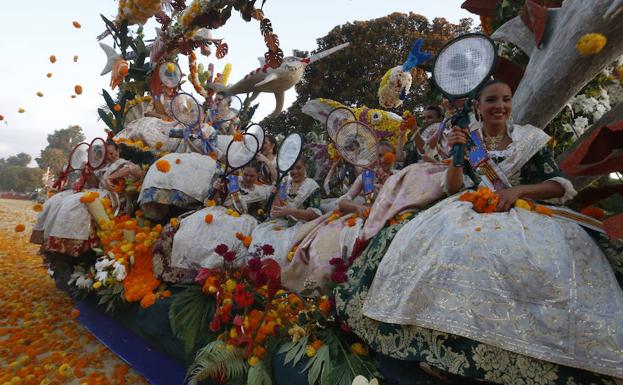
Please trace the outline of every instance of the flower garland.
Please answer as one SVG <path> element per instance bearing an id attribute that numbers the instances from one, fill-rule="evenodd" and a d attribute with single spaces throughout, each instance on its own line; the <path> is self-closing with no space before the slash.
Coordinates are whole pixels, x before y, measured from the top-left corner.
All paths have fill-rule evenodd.
<path id="1" fill-rule="evenodd" d="M 476 191 L 469 191 L 462 194 L 459 198 L 460 201 L 472 202 L 474 211 L 481 213 L 490 213 L 494 212 L 497 207 L 499 200 L 499 196 L 494 192 L 488 188 L 484 187 L 479 189 Z"/>
<path id="2" fill-rule="evenodd" d="M 197 58 L 195 53 L 191 52 L 188 56 L 189 66 L 190 75 L 188 77 L 196 92 L 205 98 L 208 97 L 208 91 L 202 86 L 198 76 L 197 63 Z"/>
<path id="3" fill-rule="evenodd" d="M 118 13 L 116 19 L 118 22 L 127 21 L 129 25 L 136 24 L 145 24 L 149 18 L 155 15 L 161 9 L 161 0 L 119 0 Z"/>

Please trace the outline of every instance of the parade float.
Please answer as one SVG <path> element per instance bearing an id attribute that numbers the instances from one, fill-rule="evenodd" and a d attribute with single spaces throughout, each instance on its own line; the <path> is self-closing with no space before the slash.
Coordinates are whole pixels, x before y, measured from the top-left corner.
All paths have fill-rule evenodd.
<path id="1" fill-rule="evenodd" d="M 409 222 L 421 207 L 432 205 L 433 197 L 416 204 L 391 201 L 398 209 L 379 203 L 381 214 L 370 212 L 348 215 L 337 209 L 326 210 L 298 228 L 287 220 L 271 224 L 271 231 L 291 240 L 284 252 L 277 243 L 260 242 L 252 236 L 270 211 L 270 206 L 255 205 L 250 195 L 286 201 L 292 194 L 284 182 L 274 191 L 247 182 L 243 172 L 259 154 L 271 129 L 254 123 L 254 100 L 259 92 L 275 93 L 275 116 L 283 110 L 284 91 L 294 86 L 314 62 L 349 49 L 347 42 L 305 57 L 284 56 L 270 21 L 254 1 L 208 0 L 123 0 L 114 21 L 102 16 L 106 29 L 99 37 L 107 59 L 102 75 L 111 75 L 110 91 L 102 90 L 105 106 L 97 110 L 107 138 L 79 144 L 70 155 L 66 169 L 56 178 L 55 193 L 43 207 L 30 240 L 42 245 L 42 253 L 58 285 L 76 300 L 80 320 L 94 335 L 132 365 L 153 384 L 196 383 L 263 384 L 366 384 L 375 382 L 432 384 L 464 380 L 464 376 L 502 384 L 527 383 L 561 384 L 615 383 L 623 377 L 621 347 L 609 351 L 610 365 L 587 367 L 562 354 L 551 362 L 545 352 L 516 349 L 487 340 L 470 346 L 470 339 L 430 329 L 397 331 L 399 338 L 378 322 L 378 334 L 373 338 L 360 332 L 368 321 L 362 314 L 343 309 L 343 293 L 352 288 L 350 280 L 362 263 L 355 260 L 378 231 Z M 513 119 L 542 127 L 574 105 L 605 104 L 603 92 L 584 88 L 602 75 L 621 83 L 623 44 L 614 37 L 622 34 L 621 1 L 605 1 L 594 7 L 571 0 L 545 6 L 530 0 L 523 6 L 466 1 L 463 7 L 481 16 L 483 32 L 499 42 L 497 49 L 511 55 L 491 63 L 491 74 L 516 87 Z M 371 172 L 380 147 L 397 143 L 403 130 L 418 125 L 410 114 L 399 110 L 417 76 L 415 69 L 431 58 L 419 39 L 401 62 L 378 79 L 378 106 L 348 106 L 327 98 L 309 99 L 302 110 L 322 125 L 329 143 L 306 143 L 305 127 L 285 138 L 276 148 L 273 181 L 280 182 L 296 165 L 305 149 L 327 155 L 317 163 L 340 159 Z M 588 187 L 587 179 L 620 171 L 621 104 L 611 110 L 590 118 L 593 125 L 575 144 L 559 157 L 563 170 Z M 199 60 L 223 59 L 228 53 L 226 38 L 213 37 L 234 13 L 257 24 L 267 51 L 260 67 L 235 83 L 229 80 L 230 64 L 217 74 L 215 64 L 198 64 Z M 583 191 L 572 218 L 595 231 L 611 261 L 621 261 L 620 185 Z M 318 268 L 319 283 L 285 265 L 324 251 L 322 242 L 336 242 L 331 259 Z M 492 212 L 499 198 L 488 189 L 461 195 L 479 213 Z M 515 207 L 544 216 L 569 215 L 573 212 L 519 199 Z M 153 43 L 146 44 L 142 24 L 153 19 L 159 24 Z M 530 57 L 525 70 L 518 71 L 510 59 L 520 51 Z M 373 188 L 363 172 L 362 196 L 372 205 Z M 422 174 L 438 175 L 446 164 L 423 170 Z M 377 222 L 374 233 L 362 225 L 366 221 Z M 583 15 L 583 21 L 566 22 L 574 13 Z M 398 173 L 405 185 L 418 180 Z M 622 325 L 615 313 L 608 328 Z M 188 69 L 180 67 L 180 57 L 188 57 Z M 416 342 L 399 345 L 404 334 Z M 426 186 L 417 186 L 412 191 L 424 195 Z M 384 161 L 389 165 L 395 161 L 386 151 Z M 337 229 L 322 234 L 323 225 Z"/>

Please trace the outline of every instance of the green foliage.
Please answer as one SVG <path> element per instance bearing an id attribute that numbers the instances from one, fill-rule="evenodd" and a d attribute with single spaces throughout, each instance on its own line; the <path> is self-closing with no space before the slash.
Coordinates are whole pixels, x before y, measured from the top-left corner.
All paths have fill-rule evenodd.
<path id="1" fill-rule="evenodd" d="M 10 157 L 6 160 L 3 158 L 0 159 L 0 191 L 31 192 L 42 186 L 42 181 L 43 171 L 39 168 L 33 168 L 27 167 L 28 162 L 24 164 L 25 159 L 19 159 L 19 155 Z M 29 157 L 27 154 L 23 154 Z"/>
<path id="2" fill-rule="evenodd" d="M 214 312 L 214 303 L 212 299 L 204 294 L 201 287 L 197 285 L 189 285 L 181 292 L 175 295 L 168 314 L 171 327 L 173 333 L 182 343 L 186 352 L 189 353 L 193 351 L 199 343 L 203 344 L 216 338 L 208 329 L 209 321 Z"/>
<path id="3" fill-rule="evenodd" d="M 85 140 L 85 137 L 80 126 L 75 125 L 62 129 L 56 130 L 47 136 L 48 145 L 44 149 L 40 151 L 40 156 L 35 159 L 40 169 L 45 170 L 49 167 L 51 173 L 55 175 L 61 172 L 64 167 L 67 163 L 69 155 L 76 145 Z"/>
<path id="4" fill-rule="evenodd" d="M 119 307 L 126 303 L 124 299 L 124 285 L 120 282 L 116 282 L 113 286 L 109 286 L 103 287 L 96 292 L 99 297 L 98 305 L 106 305 L 106 312 L 112 313 L 116 311 Z"/>
<path id="5" fill-rule="evenodd" d="M 284 364 L 286 365 L 290 363 L 295 367 L 305 355 L 307 343 L 309 339 L 309 336 L 304 336 L 296 342 L 291 341 L 286 343 L 279 349 L 278 353 L 281 354 L 286 353 L 284 360 Z"/>
<path id="6" fill-rule="evenodd" d="M 244 350 L 237 348 L 227 348 L 223 341 L 218 340 L 209 343 L 198 352 L 193 363 L 190 367 L 187 373 L 188 381 L 189 385 L 197 385 L 199 382 L 209 378 L 224 378 L 228 384 L 241 383 L 244 379 L 244 377 L 248 370 L 248 366 L 245 361 Z"/>
<path id="7" fill-rule="evenodd" d="M 258 361 L 256 364 L 250 367 L 247 377 L 246 385 L 271 385 L 273 384 L 271 376 L 267 368 L 262 361 Z"/>
<path id="8" fill-rule="evenodd" d="M 471 19 L 464 19 L 458 25 L 450 23 L 442 18 L 436 18 L 431 22 L 421 15 L 394 13 L 384 17 L 367 21 L 358 21 L 335 27 L 325 36 L 318 39 L 318 52 L 345 42 L 351 42 L 349 47 L 313 64 L 308 66 L 302 79 L 296 86 L 297 99 L 287 111 L 274 118 L 267 117 L 260 124 L 274 134 L 285 134 L 295 131 L 323 130 L 325 128 L 313 124 L 314 120 L 301 112 L 302 106 L 310 99 L 321 97 L 331 98 L 347 105 L 378 107 L 377 91 L 381 79 L 387 70 L 403 63 L 406 59 L 413 42 L 420 37 L 424 39 L 424 50 L 436 52 L 448 41 L 457 35 L 469 32 L 471 28 Z M 428 104 L 440 103 L 441 95 L 431 88 L 422 71 L 418 71 L 415 76 L 411 92 L 402 107 L 392 110 L 400 114 L 405 110 L 420 111 Z M 298 56 L 306 56 L 307 52 L 293 52 Z M 430 69 L 431 62 L 424 65 L 424 69 Z"/>

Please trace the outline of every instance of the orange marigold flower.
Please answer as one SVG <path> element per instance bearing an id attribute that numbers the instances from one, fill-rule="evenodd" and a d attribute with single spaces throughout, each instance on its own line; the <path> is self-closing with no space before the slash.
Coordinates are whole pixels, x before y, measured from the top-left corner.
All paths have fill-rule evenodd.
<path id="1" fill-rule="evenodd" d="M 41 212 L 43 209 L 43 205 L 39 203 L 35 203 L 37 204 L 33 205 L 33 211 L 37 212 Z"/>
<path id="2" fill-rule="evenodd" d="M 368 350 L 366 346 L 361 343 L 356 342 L 358 343 L 353 343 L 351 346 L 351 352 L 356 355 L 363 356 L 368 354 Z"/>
<path id="3" fill-rule="evenodd" d="M 212 214 L 208 214 L 204 217 L 204 221 L 208 224 L 211 224 L 213 221 L 213 216 Z"/>
<path id="4" fill-rule="evenodd" d="M 581 210 L 581 213 L 599 220 L 603 220 L 605 217 L 605 211 L 602 209 L 598 207 L 592 206 L 587 206 Z"/>
<path id="5" fill-rule="evenodd" d="M 171 226 L 176 227 L 179 225 L 179 222 L 177 218 L 171 218 L 170 221 Z"/>
<path id="6" fill-rule="evenodd" d="M 164 159 L 161 159 L 156 162 L 156 167 L 158 171 L 165 173 L 169 172 L 171 167 L 168 161 Z"/>
<path id="7" fill-rule="evenodd" d="M 75 84 L 74 89 L 75 94 L 79 95 L 82 94 L 83 90 L 81 85 L 76 85 Z"/>
<path id="8" fill-rule="evenodd" d="M 73 21 L 72 24 L 74 27 L 78 29 L 81 28 L 81 24 L 77 21 Z"/>
<path id="9" fill-rule="evenodd" d="M 140 305 L 142 308 L 146 308 L 151 306 L 155 303 L 156 299 L 156 296 L 152 293 L 154 292 L 149 292 L 141 299 L 140 304 Z"/>
<path id="10" fill-rule="evenodd" d="M 237 239 L 242 241 L 243 239 L 244 241 L 245 236 L 244 234 L 240 232 L 236 232 L 236 234 L 235 234 Z"/>
<path id="11" fill-rule="evenodd" d="M 370 208 L 366 208 L 362 214 L 364 218 L 368 218 L 370 213 Z"/>
<path id="12" fill-rule="evenodd" d="M 119 104 L 115 104 L 113 108 L 114 111 L 119 112 L 121 111 L 121 106 Z"/>
<path id="13" fill-rule="evenodd" d="M 177 158 L 175 161 L 176 164 L 180 164 L 181 163 L 181 159 Z"/>
<path id="14" fill-rule="evenodd" d="M 135 216 L 138 218 L 143 216 L 143 212 L 140 210 L 136 210 L 135 212 Z"/>
<path id="15" fill-rule="evenodd" d="M 356 217 L 352 216 L 354 217 L 349 218 L 346 223 L 348 227 L 353 227 L 355 226 L 357 222 L 356 221 Z"/>
<path id="16" fill-rule="evenodd" d="M 252 241 L 252 237 L 248 236 L 243 238 L 243 245 L 248 248 L 251 245 Z"/>
<path id="17" fill-rule="evenodd" d="M 536 205 L 535 210 L 537 213 L 545 215 L 550 216 L 553 214 L 552 210 L 548 207 L 540 205 Z"/>
<path id="18" fill-rule="evenodd" d="M 239 142 L 243 140 L 243 134 L 241 133 L 237 133 L 233 135 L 233 140 Z"/>
<path id="19" fill-rule="evenodd" d="M 383 155 L 384 161 L 389 164 L 393 164 L 395 160 L 395 156 L 394 153 L 390 152 L 385 152 Z"/>
<path id="20" fill-rule="evenodd" d="M 155 148 L 155 149 L 159 150 L 161 147 L 162 149 L 163 143 L 159 141 L 157 143 L 156 141 Z"/>
<path id="21" fill-rule="evenodd" d="M 214 207 L 216 205 L 216 201 L 214 200 L 209 200 L 206 202 L 206 206 L 209 207 Z"/>
<path id="22" fill-rule="evenodd" d="M 311 345 L 317 352 L 324 344 L 322 340 L 318 339 L 311 344 Z"/>
<path id="23" fill-rule="evenodd" d="M 80 315 L 80 310 L 73 308 L 70 314 L 70 316 L 73 320 L 74 319 L 78 318 Z"/>
<path id="24" fill-rule="evenodd" d="M 16 225 L 14 229 L 16 233 L 23 232 L 25 229 L 25 225 L 23 224 L 20 224 Z"/>
<path id="25" fill-rule="evenodd" d="M 166 290 L 162 292 L 162 296 L 163 298 L 167 298 L 171 296 L 172 294 L 170 290 Z"/>

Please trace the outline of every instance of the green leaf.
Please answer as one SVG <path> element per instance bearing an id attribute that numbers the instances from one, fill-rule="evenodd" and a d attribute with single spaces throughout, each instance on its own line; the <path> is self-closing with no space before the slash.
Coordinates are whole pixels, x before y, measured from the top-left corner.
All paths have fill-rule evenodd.
<path id="1" fill-rule="evenodd" d="M 114 111 L 114 107 L 116 103 L 114 101 L 108 92 L 104 89 L 102 89 L 102 94 L 105 100 L 106 104 L 111 111 Z"/>
<path id="2" fill-rule="evenodd" d="M 110 129 L 114 131 L 115 130 L 112 121 L 112 119 L 109 114 L 104 111 L 103 109 L 99 108 L 98 109 L 98 114 L 102 120 Z M 102 252 L 104 251 L 100 251 L 100 253 Z"/>
<path id="3" fill-rule="evenodd" d="M 246 385 L 272 385 L 272 381 L 271 376 L 264 365 L 263 361 L 258 361 L 254 366 L 250 367 L 249 372 L 248 370 Z"/>
<path id="4" fill-rule="evenodd" d="M 286 355 L 284 361 L 285 366 L 290 362 L 292 362 L 292 366 L 294 366 L 298 363 L 305 353 L 308 340 L 309 336 L 305 336 L 298 341 Z"/>
<path id="5" fill-rule="evenodd" d="M 209 338 L 213 338 L 213 334 L 208 329 L 209 320 L 214 312 L 214 301 L 203 293 L 200 286 L 196 285 L 192 285 L 175 295 L 168 312 L 172 332 L 182 343 L 186 352 L 190 353 L 198 342 L 204 342 Z"/>
<path id="6" fill-rule="evenodd" d="M 329 349 L 327 345 L 323 345 L 310 360 L 306 366 L 303 371 L 308 370 L 308 384 L 315 384 L 321 376 L 325 370 L 330 370 L 330 358 Z"/>
<path id="7" fill-rule="evenodd" d="M 228 383 L 239 381 L 247 373 L 248 367 L 245 361 L 244 351 L 242 349 L 227 347 L 223 341 L 218 340 L 209 343 L 197 353 L 194 361 L 189 368 L 187 373 L 188 383 L 191 385 L 196 385 L 201 381 L 210 378 L 223 375 Z"/>

